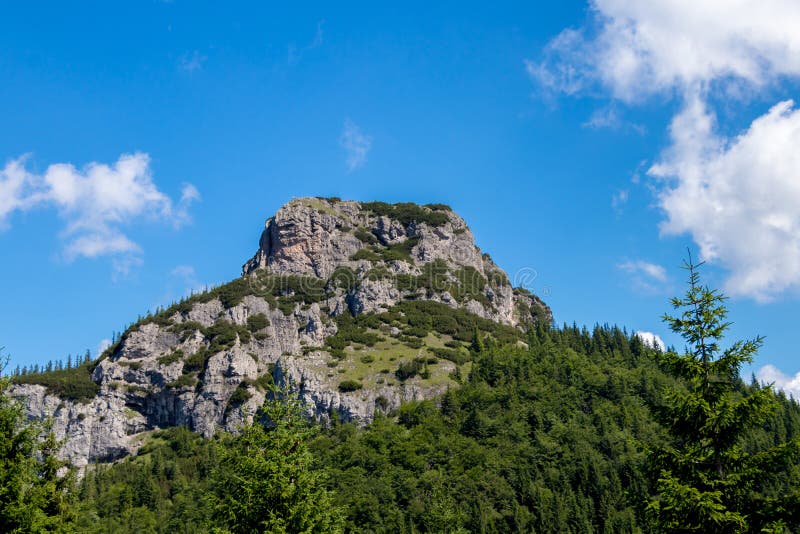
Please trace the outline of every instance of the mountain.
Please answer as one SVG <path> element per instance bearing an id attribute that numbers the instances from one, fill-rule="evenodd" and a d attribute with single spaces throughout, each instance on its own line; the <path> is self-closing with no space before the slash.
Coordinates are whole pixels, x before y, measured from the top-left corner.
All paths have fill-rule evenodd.
<path id="1" fill-rule="evenodd" d="M 461 382 L 471 369 L 471 346 L 496 343 L 525 345 L 525 332 L 532 326 L 552 322 L 551 310 L 537 297 L 523 288 L 512 288 L 506 273 L 475 245 L 473 235 L 465 221 L 445 205 L 344 201 L 334 198 L 296 198 L 267 220 L 256 254 L 244 264 L 241 277 L 140 319 L 97 359 L 74 368 L 15 377 L 14 396 L 24 399 L 29 417 L 52 417 L 55 436 L 65 440 L 63 455 L 75 466 L 114 460 L 135 452 L 153 430 L 183 425 L 209 438 L 218 429 L 234 431 L 253 416 L 273 383 L 295 390 L 314 419 L 369 421 L 379 412 L 389 413 L 405 402 L 436 398 Z"/>

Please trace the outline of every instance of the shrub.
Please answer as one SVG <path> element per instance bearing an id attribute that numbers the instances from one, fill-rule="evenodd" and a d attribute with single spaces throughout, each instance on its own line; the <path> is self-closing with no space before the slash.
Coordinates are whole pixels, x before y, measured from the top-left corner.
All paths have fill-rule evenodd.
<path id="1" fill-rule="evenodd" d="M 183 388 L 187 388 L 194 387 L 197 381 L 196 377 L 187 374 L 183 374 L 176 380 L 167 384 L 166 387 L 172 389 Z"/>
<path id="2" fill-rule="evenodd" d="M 251 340 L 251 335 L 248 329 L 240 325 L 236 325 L 227 321 L 221 320 L 203 331 L 204 335 L 208 338 L 210 345 L 208 349 L 211 353 L 217 353 L 231 348 L 236 344 L 237 336 L 242 343 L 247 343 Z"/>
<path id="3" fill-rule="evenodd" d="M 379 216 L 385 216 L 398 221 L 406 227 L 413 222 L 424 224 L 435 227 L 444 225 L 449 220 L 447 214 L 439 209 L 434 210 L 429 207 L 425 207 L 412 203 L 404 203 L 390 204 L 383 202 L 367 202 L 361 204 L 362 209 L 373 213 Z M 435 205 L 437 208 L 445 205 Z"/>
<path id="4" fill-rule="evenodd" d="M 387 411 L 389 404 L 389 400 L 384 396 L 380 396 L 376 397 L 375 402 L 376 407 L 383 411 Z"/>
<path id="5" fill-rule="evenodd" d="M 157 362 L 162 365 L 169 365 L 180 360 L 185 356 L 184 352 L 180 349 L 176 349 L 176 350 L 169 354 L 162 356 L 157 359 Z"/>
<path id="6" fill-rule="evenodd" d="M 248 384 L 242 381 L 234 391 L 228 401 L 225 411 L 227 413 L 232 409 L 240 406 L 252 397 L 252 395 L 248 390 Z"/>
<path id="7" fill-rule="evenodd" d="M 185 321 L 185 322 L 174 324 L 170 329 L 171 331 L 180 335 L 181 342 L 182 342 L 189 338 L 194 332 L 198 331 L 202 331 L 204 327 L 201 323 L 194 321 Z"/>
<path id="8" fill-rule="evenodd" d="M 265 315 L 266 314 L 261 313 L 249 316 L 247 320 L 247 325 L 250 331 L 254 333 L 264 329 L 268 327 L 271 324 Z"/>
<path id="9" fill-rule="evenodd" d="M 331 284 L 335 287 L 339 287 L 344 288 L 347 293 L 357 286 L 358 282 L 358 275 L 351 269 L 343 266 L 336 268 L 329 279 L 329 284 Z"/>
<path id="10" fill-rule="evenodd" d="M 452 211 L 452 209 L 449 205 L 441 203 L 428 203 L 430 204 L 425 204 L 424 207 L 428 208 L 434 211 Z"/>
<path id="11" fill-rule="evenodd" d="M 338 389 L 342 392 L 352 392 L 360 389 L 363 387 L 361 382 L 354 380 L 344 380 L 339 384 Z"/>
<path id="12" fill-rule="evenodd" d="M 409 361 L 401 362 L 396 370 L 395 375 L 399 380 L 404 381 L 413 377 L 420 373 L 423 367 L 423 363 L 417 359 Z"/>
<path id="13" fill-rule="evenodd" d="M 184 361 L 182 372 L 185 375 L 201 371 L 205 368 L 206 361 L 214 354 L 207 349 L 201 348 L 195 353 L 188 356 Z"/>
<path id="14" fill-rule="evenodd" d="M 366 260 L 372 262 L 382 261 L 382 256 L 375 252 L 375 250 L 371 248 L 362 248 L 352 255 L 351 255 L 350 259 L 354 261 L 362 260 Z"/>
<path id="15" fill-rule="evenodd" d="M 378 244 L 378 240 L 372 233 L 365 230 L 359 227 L 354 233 L 355 237 L 361 241 L 366 244 L 375 245 L 373 244 Z"/>

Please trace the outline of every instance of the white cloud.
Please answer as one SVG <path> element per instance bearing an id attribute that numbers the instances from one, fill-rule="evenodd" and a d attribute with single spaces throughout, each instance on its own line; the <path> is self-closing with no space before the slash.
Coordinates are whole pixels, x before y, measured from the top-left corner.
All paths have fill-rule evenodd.
<path id="1" fill-rule="evenodd" d="M 349 172 L 361 167 L 366 163 L 367 156 L 372 146 L 372 138 L 362 132 L 360 128 L 348 118 L 345 120 L 343 130 L 340 137 L 340 145 L 345 149 L 346 155 L 346 164 Z"/>
<path id="2" fill-rule="evenodd" d="M 757 372 L 756 376 L 757 380 L 763 384 L 773 384 L 776 389 L 782 390 L 787 394 L 793 396 L 796 400 L 800 398 L 800 372 L 791 377 L 772 365 L 766 365 Z"/>
<path id="3" fill-rule="evenodd" d="M 619 265 L 619 268 L 630 273 L 638 273 L 643 274 L 657 281 L 663 282 L 667 280 L 666 270 L 662 266 L 652 263 L 640 260 L 628 261 Z"/>
<path id="4" fill-rule="evenodd" d="M 674 118 L 670 130 L 673 144 L 648 173 L 665 181 L 659 195 L 659 202 L 667 217 L 661 226 L 662 233 L 669 235 L 690 233 L 699 247 L 703 259 L 719 262 L 730 270 L 730 276 L 725 283 L 728 294 L 749 296 L 761 301 L 767 301 L 784 291 L 800 289 L 800 150 L 800 111 L 795 109 L 792 101 L 781 102 L 753 122 L 748 129 L 735 138 L 720 137 L 715 132 L 715 117 L 699 98 L 695 98 Z"/>
<path id="5" fill-rule="evenodd" d="M 115 271 L 122 275 L 141 260 L 136 259 L 142 248 L 123 233 L 123 228 L 140 219 L 168 221 L 174 225 L 180 225 L 188 220 L 188 207 L 200 197 L 195 187 L 190 184 L 184 185 L 180 201 L 175 206 L 168 196 L 159 190 L 153 181 L 148 154 L 136 153 L 122 156 L 112 166 L 93 162 L 80 169 L 70 164 L 61 163 L 50 165 L 43 174 L 35 174 L 25 169 L 25 157 L 10 161 L 0 172 L 0 226 L 8 226 L 8 219 L 13 212 L 38 207 L 54 208 L 65 224 L 61 234 L 64 241 L 64 255 L 67 260 L 83 257 L 115 256 Z"/>
<path id="6" fill-rule="evenodd" d="M 630 275 L 631 286 L 635 289 L 644 293 L 657 294 L 663 293 L 666 289 L 668 278 L 666 271 L 663 266 L 641 260 L 627 261 L 618 265 L 618 269 L 622 270 Z"/>
<path id="7" fill-rule="evenodd" d="M 102 354 L 106 349 L 112 345 L 112 343 L 110 339 L 104 338 L 98 343 L 96 351 L 96 357 Z"/>
<path id="8" fill-rule="evenodd" d="M 800 11 L 800 3 L 793 0 L 668 0 L 591 0 L 590 5 L 590 21 L 585 29 L 567 29 L 552 40 L 545 50 L 543 61 L 526 61 L 527 72 L 540 86 L 549 91 L 571 94 L 591 91 L 601 87 L 618 99 L 631 102 L 653 94 L 667 91 L 696 89 L 717 82 L 733 91 L 760 87 L 782 76 L 800 74 Z"/>
<path id="9" fill-rule="evenodd" d="M 665 345 L 662 339 L 658 335 L 651 332 L 643 331 L 638 331 L 634 334 L 641 339 L 645 345 L 654 348 L 664 351 L 665 349 Z"/>
<path id="10" fill-rule="evenodd" d="M 731 271 L 726 283 L 727 293 L 768 301 L 786 291 L 800 289 L 800 138 L 800 115 L 790 100 L 778 103 L 735 138 L 718 134 L 715 114 L 708 104 L 723 95 L 733 109 L 738 101 L 786 78 L 800 77 L 800 2 L 793 0 L 658 0 L 590 0 L 590 20 L 584 28 L 564 30 L 545 47 L 542 61 L 526 61 L 527 72 L 547 94 L 603 95 L 611 99 L 610 107 L 598 110 L 588 124 L 606 127 L 617 125 L 614 103 L 637 103 L 653 95 L 677 95 L 683 102 L 682 110 L 673 118 L 670 128 L 671 144 L 647 173 L 657 179 L 655 193 L 667 219 L 661 225 L 662 235 L 690 234 L 700 248 L 703 259 L 719 263 Z"/>

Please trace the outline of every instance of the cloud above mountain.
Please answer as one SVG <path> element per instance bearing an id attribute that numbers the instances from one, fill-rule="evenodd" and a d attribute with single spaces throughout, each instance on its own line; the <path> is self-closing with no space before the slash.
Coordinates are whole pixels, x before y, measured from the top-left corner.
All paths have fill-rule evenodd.
<path id="1" fill-rule="evenodd" d="M 665 217 L 660 226 L 662 235 L 691 235 L 705 260 L 721 264 L 730 272 L 725 285 L 729 294 L 747 296 L 763 302 L 800 288 L 800 161 L 796 148 L 800 143 L 800 116 L 789 99 L 777 103 L 735 135 L 723 135 L 712 102 L 722 96 L 734 112 L 748 100 L 800 74 L 800 3 L 784 0 L 712 0 L 701 2 L 682 0 L 592 0 L 585 27 L 565 29 L 548 44 L 540 59 L 525 62 L 528 74 L 546 94 L 599 97 L 631 105 L 641 105 L 653 96 L 679 99 L 683 105 L 669 125 L 670 142 L 647 172 L 654 181 L 657 205 Z"/>
<path id="2" fill-rule="evenodd" d="M 68 163 L 51 164 L 41 175 L 26 169 L 27 156 L 11 160 L 0 171 L 0 227 L 9 229 L 14 212 L 42 209 L 53 209 L 64 225 L 60 233 L 63 243 L 63 257 L 69 261 L 80 257 L 91 258 L 110 255 L 121 268 L 137 263 L 142 250 L 141 246 L 129 237 L 126 228 L 142 220 L 179 227 L 189 221 L 189 206 L 201 198 L 198 190 L 191 184 L 184 184 L 177 202 L 159 189 L 153 180 L 149 156 L 143 153 L 123 154 L 113 165 L 92 162 L 79 169 Z"/>

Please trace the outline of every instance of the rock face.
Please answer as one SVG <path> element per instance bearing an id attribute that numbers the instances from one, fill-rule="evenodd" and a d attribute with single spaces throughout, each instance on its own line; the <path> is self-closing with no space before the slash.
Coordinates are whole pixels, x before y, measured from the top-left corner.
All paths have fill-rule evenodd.
<path id="1" fill-rule="evenodd" d="M 310 415 L 324 421 L 332 416 L 367 422 L 379 411 L 388 413 L 406 401 L 436 398 L 468 372 L 469 338 L 477 334 L 513 342 L 529 324 L 552 320 L 548 307 L 530 292 L 512 288 L 505 273 L 475 246 L 473 236 L 466 223 L 446 206 L 350 202 L 336 199 L 301 198 L 289 202 L 267 221 L 255 256 L 244 264 L 242 278 L 186 300 L 137 323 L 85 371 L 100 388 L 96 397 L 69 400 L 60 398 L 43 385 L 19 384 L 12 393 L 25 401 L 30 417 L 53 417 L 55 434 L 66 440 L 63 452 L 78 468 L 92 462 L 111 461 L 136 451 L 150 430 L 182 424 L 209 437 L 218 429 L 233 431 L 251 419 L 274 385 L 291 388 L 303 399 Z"/>

